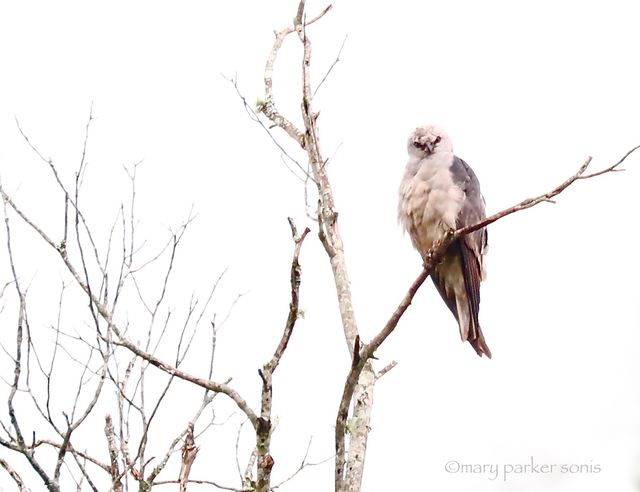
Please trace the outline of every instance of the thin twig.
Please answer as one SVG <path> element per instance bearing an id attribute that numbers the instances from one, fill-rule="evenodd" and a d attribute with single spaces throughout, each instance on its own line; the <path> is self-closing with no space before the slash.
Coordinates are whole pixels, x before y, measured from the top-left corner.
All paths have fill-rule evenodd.
<path id="1" fill-rule="evenodd" d="M 398 362 L 394 360 L 393 360 L 388 364 L 385 367 L 376 373 L 376 380 L 380 379 L 382 377 L 386 374 L 391 370 L 397 366 Z"/>
<path id="2" fill-rule="evenodd" d="M 329 68 L 312 94 L 312 98 L 315 98 L 316 94 L 322 86 L 324 82 L 325 82 L 335 66 L 340 62 L 340 57 L 344 48 L 348 36 L 345 36 L 337 55 L 335 59 Z"/>
<path id="3" fill-rule="evenodd" d="M 312 442 L 312 438 L 310 438 L 306 448 L 305 453 L 297 469 L 289 476 L 272 487 L 272 490 L 275 490 L 293 479 L 301 472 L 308 467 L 312 467 L 321 465 L 334 458 L 330 456 L 320 461 L 316 462 L 311 462 L 307 461 L 311 446 Z"/>
<path id="4" fill-rule="evenodd" d="M 189 479 L 186 483 L 196 484 L 201 485 L 210 485 L 218 489 L 227 491 L 236 492 L 254 492 L 254 489 L 250 488 L 244 488 L 240 489 L 233 487 L 222 485 L 218 483 L 211 480 L 207 480 Z M 156 481 L 149 485 L 154 486 L 176 484 L 180 484 L 180 480 L 164 480 L 160 481 Z"/>
<path id="5" fill-rule="evenodd" d="M 240 90 L 237 79 L 228 77 L 222 74 L 223 78 L 232 84 L 246 111 L 250 118 L 261 126 L 263 129 L 269 136 L 272 141 L 280 150 L 283 162 L 289 171 L 299 180 L 304 181 L 307 179 L 313 179 L 300 163 L 286 150 L 274 136 L 271 131 L 271 128 L 264 124 L 264 123 L 253 108 L 247 101 L 245 97 Z M 292 167 L 291 168 L 285 159 L 285 157 L 299 169 L 306 178 L 301 178 Z M 263 101 L 258 101 L 257 105 L 260 112 L 263 104 Z"/>

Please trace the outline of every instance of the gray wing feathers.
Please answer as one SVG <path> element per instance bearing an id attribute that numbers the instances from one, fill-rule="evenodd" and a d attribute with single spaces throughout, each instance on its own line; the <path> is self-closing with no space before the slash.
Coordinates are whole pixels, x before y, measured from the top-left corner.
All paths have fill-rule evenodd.
<path id="1" fill-rule="evenodd" d="M 451 167 L 451 172 L 453 177 L 454 183 L 462 189 L 464 193 L 464 197 L 461 210 L 457 220 L 457 228 L 474 224 L 485 218 L 485 205 L 484 200 L 480 192 L 479 182 L 475 174 L 465 161 L 454 155 Z M 481 266 L 482 266 L 482 256 L 484 255 L 487 245 L 487 233 L 485 228 L 467 235 L 464 240 L 468 247 L 473 250 Z"/>
<path id="2" fill-rule="evenodd" d="M 469 316 L 469 324 L 467 332 L 467 337 L 478 353 L 483 352 L 490 357 L 490 352 L 484 341 L 478 318 L 480 301 L 480 283 L 483 278 L 483 258 L 487 245 L 487 234 L 486 229 L 481 229 L 466 236 L 451 247 L 450 252 L 459 255 L 461 262 L 461 268 L 468 300 Z M 455 224 L 458 228 L 474 224 L 485 218 L 485 206 L 476 175 L 464 160 L 454 156 L 451 167 L 454 183 L 462 189 L 464 196 L 461 209 Z M 442 295 L 448 306 L 453 312 L 451 300 Z M 439 288 L 440 293 L 443 294 L 443 289 Z"/>
<path id="3" fill-rule="evenodd" d="M 462 267 L 466 289 L 470 304 L 474 331 L 478 325 L 480 283 L 482 279 L 482 269 L 483 255 L 486 248 L 487 237 L 486 228 L 467 235 L 459 246 L 462 262 Z M 465 161 L 457 157 L 454 157 L 451 168 L 454 181 L 464 192 L 463 204 L 456 224 L 458 228 L 477 223 L 485 217 L 484 201 L 481 195 L 478 180 L 475 174 Z"/>

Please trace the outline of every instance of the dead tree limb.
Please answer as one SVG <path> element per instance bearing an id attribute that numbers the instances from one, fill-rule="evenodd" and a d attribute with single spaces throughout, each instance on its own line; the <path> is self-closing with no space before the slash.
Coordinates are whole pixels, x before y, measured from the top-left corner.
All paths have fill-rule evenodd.
<path id="1" fill-rule="evenodd" d="M 0 458 L 0 467 L 4 468 L 11 478 L 14 481 L 20 492 L 28 492 L 27 488 L 24 481 L 14 468 L 4 459 Z"/>
<path id="2" fill-rule="evenodd" d="M 295 324 L 299 316 L 299 289 L 301 281 L 301 268 L 299 262 L 300 251 L 304 240 L 310 231 L 307 227 L 299 236 L 293 220 L 288 218 L 294 243 L 294 250 L 290 274 L 291 299 L 287 318 L 282 336 L 272 357 L 259 372 L 262 382 L 261 412 L 256 433 L 257 469 L 256 492 L 269 492 L 271 488 L 271 472 L 275 462 L 271 455 L 272 413 L 273 383 L 273 375 L 279 364 L 280 360 L 288 346 Z"/>
<path id="3" fill-rule="evenodd" d="M 105 433 L 110 460 L 109 472 L 111 476 L 113 492 L 122 492 L 123 488 L 121 477 L 121 473 L 119 469 L 118 458 L 118 448 L 112 419 L 110 415 L 105 416 Z"/>
<path id="4" fill-rule="evenodd" d="M 181 468 L 179 476 L 180 492 L 186 492 L 191 468 L 198 452 L 198 448 L 195 444 L 194 433 L 194 427 L 193 423 L 189 423 L 187 434 L 186 434 L 182 451 L 182 459 Z"/>
<path id="5" fill-rule="evenodd" d="M 306 153 L 313 180 L 317 187 L 318 199 L 317 217 L 319 226 L 318 235 L 328 256 L 334 279 L 343 329 L 348 350 L 352 354 L 358 338 L 358 333 L 342 239 L 338 226 L 338 212 L 335 206 L 331 184 L 326 169 L 326 160 L 322 155 L 319 141 L 317 124 L 318 114 L 312 109 L 313 92 L 311 85 L 311 63 L 312 45 L 306 29 L 312 23 L 322 18 L 332 7 L 328 6 L 310 21 L 305 20 L 305 0 L 300 0 L 293 26 L 275 33 L 276 38 L 267 58 L 264 77 L 265 89 L 265 98 L 258 108 L 273 124 L 286 132 Z M 273 67 L 284 39 L 290 34 L 296 32 L 303 47 L 302 71 L 303 87 L 301 102 L 301 111 L 304 124 L 304 132 L 298 129 L 277 110 L 273 94 Z M 343 475 L 344 467 L 338 468 L 338 457 L 336 457 L 336 491 L 360 489 L 373 397 L 373 387 L 375 380 L 375 374 L 370 364 L 366 363 L 359 372 L 360 377 L 355 398 L 356 404 L 360 406 L 358 410 L 358 418 L 354 420 L 350 442 L 348 484 L 346 488 Z"/>

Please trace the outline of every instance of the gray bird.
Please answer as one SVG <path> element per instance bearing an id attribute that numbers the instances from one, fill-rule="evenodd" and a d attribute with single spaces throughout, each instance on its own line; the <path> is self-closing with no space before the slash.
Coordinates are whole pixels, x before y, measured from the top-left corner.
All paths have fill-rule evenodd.
<path id="1" fill-rule="evenodd" d="M 485 205 L 476 175 L 465 161 L 454 155 L 450 139 L 442 129 L 430 125 L 417 128 L 410 136 L 407 144 L 409 158 L 399 191 L 398 220 L 409 234 L 414 246 L 425 260 L 428 253 L 448 231 L 476 223 L 485 218 Z M 458 239 L 450 245 L 442 259 L 432 270 L 431 277 L 439 293 L 458 322 L 462 340 L 470 343 L 479 356 L 485 355 L 491 359 L 491 352 L 486 344 L 478 321 L 480 298 L 480 283 L 484 277 L 483 260 L 487 247 L 487 233 L 484 228 Z"/>

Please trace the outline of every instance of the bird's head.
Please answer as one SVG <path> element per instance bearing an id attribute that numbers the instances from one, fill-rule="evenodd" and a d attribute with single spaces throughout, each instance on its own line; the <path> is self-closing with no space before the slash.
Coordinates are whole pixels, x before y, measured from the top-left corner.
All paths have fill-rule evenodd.
<path id="1" fill-rule="evenodd" d="M 435 153 L 446 152 L 453 152 L 451 141 L 445 131 L 438 127 L 431 125 L 419 127 L 410 135 L 408 142 L 408 154 L 423 158 Z"/>

